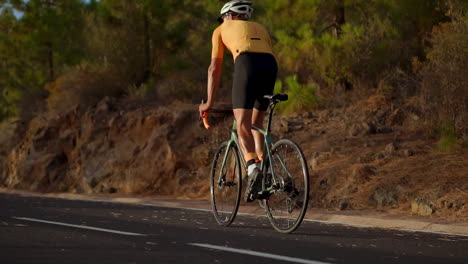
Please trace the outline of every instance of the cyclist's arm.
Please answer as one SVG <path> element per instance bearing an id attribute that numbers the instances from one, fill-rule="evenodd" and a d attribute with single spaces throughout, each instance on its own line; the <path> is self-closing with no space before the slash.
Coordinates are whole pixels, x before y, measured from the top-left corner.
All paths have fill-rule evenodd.
<path id="1" fill-rule="evenodd" d="M 201 105 L 199 110 L 201 115 L 212 107 L 214 100 L 216 94 L 219 86 L 222 72 L 222 65 L 225 47 L 222 41 L 220 32 L 220 28 L 218 28 L 213 32 L 212 43 L 213 47 L 212 48 L 212 57 L 210 65 L 208 71 L 207 94 L 207 102 Z"/>
<path id="2" fill-rule="evenodd" d="M 213 103 L 213 101 L 219 87 L 222 71 L 222 65 L 223 59 L 221 58 L 213 58 L 212 57 L 210 66 L 208 70 L 208 75 L 207 92 L 208 96 L 207 100 L 207 104 L 211 107 Z"/>

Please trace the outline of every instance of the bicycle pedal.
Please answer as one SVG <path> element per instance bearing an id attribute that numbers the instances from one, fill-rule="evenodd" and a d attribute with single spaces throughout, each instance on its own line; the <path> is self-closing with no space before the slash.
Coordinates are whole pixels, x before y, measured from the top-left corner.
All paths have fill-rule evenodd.
<path id="1" fill-rule="evenodd" d="M 257 199 L 259 200 L 264 199 L 268 199 L 273 192 L 271 189 L 271 191 L 269 190 L 263 190 L 265 191 L 258 192 Z"/>
<path id="2" fill-rule="evenodd" d="M 228 187 L 232 187 L 237 185 L 235 182 L 229 181 L 225 183 L 224 186 Z"/>

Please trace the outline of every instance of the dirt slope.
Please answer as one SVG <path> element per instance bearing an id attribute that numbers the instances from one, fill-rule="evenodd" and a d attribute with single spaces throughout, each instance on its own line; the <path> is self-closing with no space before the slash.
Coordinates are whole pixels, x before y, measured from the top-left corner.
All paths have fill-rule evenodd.
<path id="1" fill-rule="evenodd" d="M 468 149 L 462 149 L 453 153 L 441 153 L 435 149 L 436 142 L 428 139 L 421 131 L 422 122 L 418 115 L 412 111 L 410 107 L 396 109 L 390 105 L 374 97 L 350 108 L 320 113 L 317 118 L 312 118 L 312 123 L 302 129 L 288 135 L 300 143 L 309 159 L 309 164 L 313 172 L 313 207 L 335 208 L 339 210 L 372 208 L 397 213 L 412 213 L 427 216 L 437 216 L 449 219 L 468 220 Z M 303 133 L 304 129 L 313 133 Z"/>
<path id="2" fill-rule="evenodd" d="M 194 105 L 178 103 L 162 107 L 131 108 L 111 98 L 106 98 L 93 107 L 85 110 L 78 108 L 58 116 L 38 117 L 27 124 L 18 123 L 14 138 L 0 142 L 0 185 L 9 188 L 46 192 L 99 193 L 139 194 L 204 199 L 208 197 L 208 174 L 212 152 L 227 135 L 222 117 L 212 119 L 213 124 L 218 124 L 212 132 L 205 131 L 198 124 Z M 290 138 L 300 144 L 308 160 L 312 179 L 311 206 L 339 210 L 373 209 L 406 214 L 416 214 L 462 221 L 468 221 L 468 149 L 462 149 L 454 153 L 441 153 L 434 149 L 435 142 L 427 139 L 421 131 L 422 122 L 419 113 L 412 108 L 410 103 L 397 108 L 382 97 L 376 96 L 347 108 L 321 111 L 289 116 L 275 116 L 274 138 Z M 6 147 L 6 142 L 13 143 L 11 149 Z"/>

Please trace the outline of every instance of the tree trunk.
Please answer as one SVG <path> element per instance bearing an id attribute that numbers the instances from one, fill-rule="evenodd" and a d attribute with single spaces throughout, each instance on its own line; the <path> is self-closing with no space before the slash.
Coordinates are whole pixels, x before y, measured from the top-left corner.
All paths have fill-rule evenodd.
<path id="1" fill-rule="evenodd" d="M 53 56 L 54 54 L 53 50 L 53 46 L 51 42 L 47 42 L 46 44 L 47 50 L 47 55 L 49 71 L 49 81 L 54 81 L 55 77 L 54 68 L 54 60 Z M 49 9 L 55 6 L 55 1 L 53 0 L 46 0 L 45 3 L 47 7 Z"/>
<path id="2" fill-rule="evenodd" d="M 148 13 L 146 11 L 144 14 L 144 24 L 145 52 L 145 68 L 144 81 L 146 81 L 150 76 L 152 65 L 151 65 L 152 60 L 151 47 L 151 41 L 150 34 Z"/>
<path id="3" fill-rule="evenodd" d="M 144 12 L 143 16 L 143 20 L 144 32 L 143 31 L 144 37 L 144 63 L 143 76 L 137 80 L 136 81 L 135 85 L 138 87 L 142 85 L 143 83 L 147 82 L 151 75 L 152 62 L 151 45 L 151 41 L 149 25 L 149 20 L 148 13 Z"/>
<path id="4" fill-rule="evenodd" d="M 332 33 L 335 38 L 339 38 L 341 36 L 342 32 L 342 27 L 346 22 L 345 17 L 345 13 L 344 0 L 335 0 L 334 5 L 335 3 L 334 10 L 334 14 L 332 28 Z M 352 90 L 353 85 L 352 84 L 346 77 L 343 77 L 339 82 L 340 90 L 348 91 Z"/>
<path id="5" fill-rule="evenodd" d="M 333 20 L 333 26 L 332 33 L 334 37 L 338 38 L 342 33 L 342 25 L 344 25 L 346 21 L 345 20 L 345 15 L 344 0 L 335 0 L 335 10 Z"/>
<path id="6" fill-rule="evenodd" d="M 48 42 L 47 44 L 46 42 L 47 50 L 49 73 L 49 81 L 53 81 L 55 78 L 54 70 L 53 47 L 52 43 Z"/>

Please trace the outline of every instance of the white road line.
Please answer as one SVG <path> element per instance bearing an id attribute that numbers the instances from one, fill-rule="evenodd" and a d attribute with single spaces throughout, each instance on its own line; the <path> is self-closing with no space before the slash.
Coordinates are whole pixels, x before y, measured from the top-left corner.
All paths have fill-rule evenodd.
<path id="1" fill-rule="evenodd" d="M 64 226 L 91 230 L 118 234 L 122 235 L 135 236 L 145 236 L 147 235 L 137 233 L 125 232 L 116 230 L 106 229 L 88 226 L 78 225 L 71 224 L 58 222 L 42 220 L 38 219 L 22 217 L 12 217 L 12 218 L 20 220 L 36 222 L 50 224 Z"/>
<path id="2" fill-rule="evenodd" d="M 225 247 L 207 244 L 191 243 L 189 245 L 206 248 L 218 250 L 222 251 L 226 251 L 236 253 L 260 257 L 272 259 L 285 261 L 297 263 L 310 264 L 330 264 L 325 262 L 314 261 L 303 259 L 284 256 L 274 254 L 266 253 L 259 252 L 255 251 L 239 249 Z"/>

